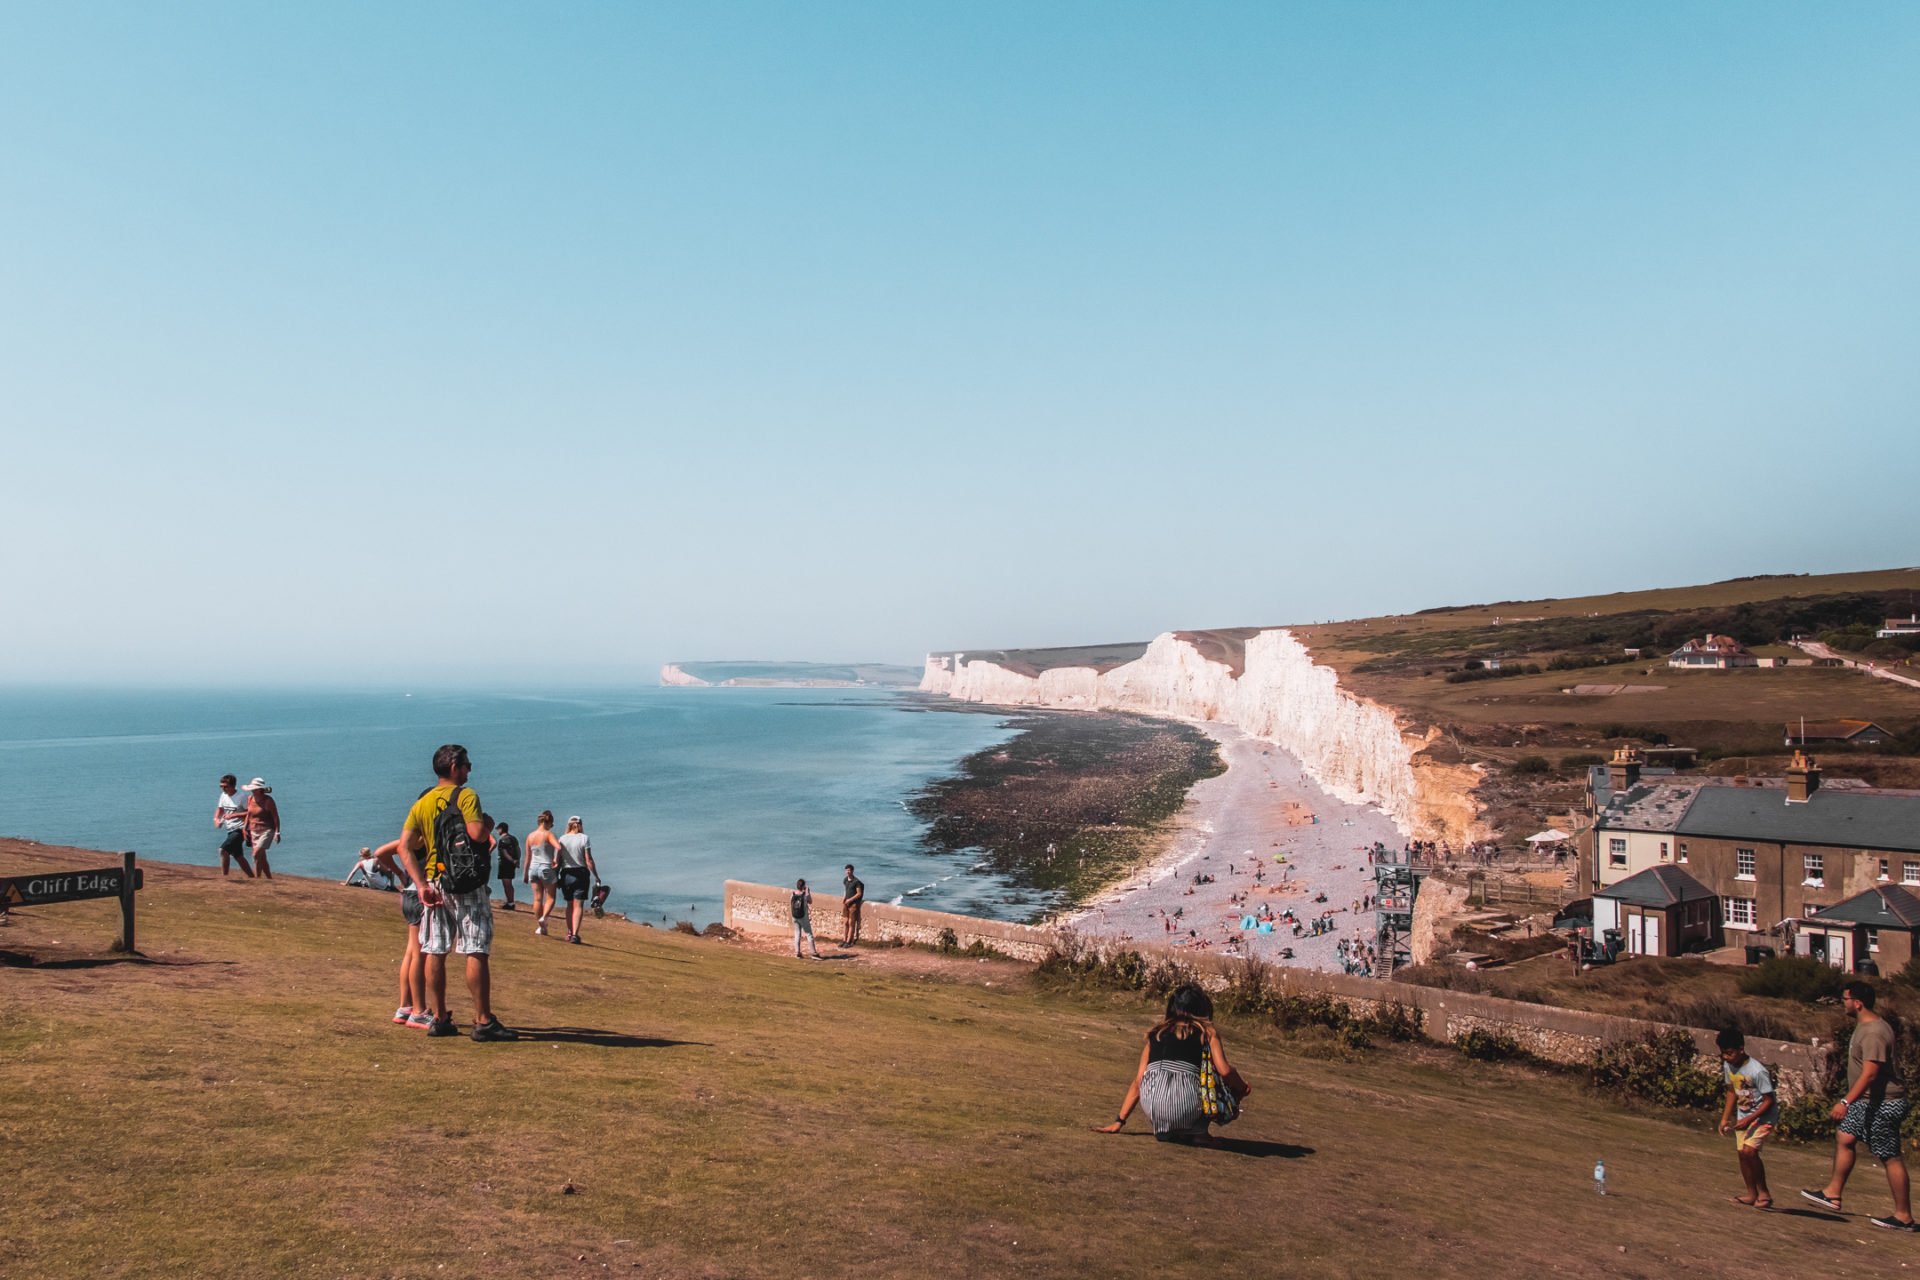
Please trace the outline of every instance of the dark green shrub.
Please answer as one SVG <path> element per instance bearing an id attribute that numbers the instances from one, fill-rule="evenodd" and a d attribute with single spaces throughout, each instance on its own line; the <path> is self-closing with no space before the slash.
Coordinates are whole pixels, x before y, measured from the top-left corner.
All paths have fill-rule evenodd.
<path id="1" fill-rule="evenodd" d="M 1472 1028 L 1454 1039 L 1454 1046 L 1460 1052 L 1473 1060 L 1493 1062 L 1521 1059 L 1528 1056 L 1518 1043 L 1509 1036 Z"/>
<path id="2" fill-rule="evenodd" d="M 1538 775 L 1552 772 L 1553 766 L 1547 758 L 1537 755 L 1528 755 L 1518 758 L 1509 768 L 1509 772 L 1516 775 Z"/>
<path id="3" fill-rule="evenodd" d="M 1810 1091 L 1782 1108 L 1776 1131 L 1780 1138 L 1796 1141 L 1827 1141 L 1832 1139 L 1837 1130 L 1837 1122 L 1830 1117 L 1830 1109 L 1835 1099 L 1823 1092 Z"/>
<path id="4" fill-rule="evenodd" d="M 1559 763 L 1561 770 L 1569 771 L 1607 764 L 1609 759 L 1602 755 L 1591 753 L 1576 753 L 1562 757 Z"/>
<path id="5" fill-rule="evenodd" d="M 1393 1042 L 1409 1042 L 1420 1038 L 1423 1034 L 1425 1015 L 1423 1010 L 1415 1006 L 1392 1002 L 1383 1002 L 1377 1006 L 1370 1020 L 1372 1030 Z"/>
<path id="6" fill-rule="evenodd" d="M 1598 1088 L 1625 1094 L 1667 1106 L 1701 1109 L 1721 1105 L 1726 1095 L 1721 1075 L 1702 1068 L 1692 1035 L 1681 1028 L 1650 1032 L 1642 1039 L 1615 1041 L 1595 1050 L 1590 1066 L 1591 1082 Z"/>
<path id="7" fill-rule="evenodd" d="M 1740 974 L 1736 981 L 1743 994 L 1787 998 L 1811 1004 L 1824 997 L 1836 997 L 1848 976 L 1821 961 L 1806 956 L 1786 955 L 1770 957 Z"/>

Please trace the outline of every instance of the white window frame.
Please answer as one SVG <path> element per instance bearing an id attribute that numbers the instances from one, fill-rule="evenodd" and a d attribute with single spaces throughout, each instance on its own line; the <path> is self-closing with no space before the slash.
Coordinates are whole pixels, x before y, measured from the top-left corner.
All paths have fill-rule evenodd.
<path id="1" fill-rule="evenodd" d="M 1803 857 L 1803 886 L 1824 887 L 1824 855 L 1820 853 L 1805 853 Z"/>
<path id="2" fill-rule="evenodd" d="M 1685 864 L 1689 862 L 1689 853 L 1687 841 L 1679 841 L 1677 844 L 1677 863 Z"/>
<path id="3" fill-rule="evenodd" d="M 1669 861 L 1670 853 L 1670 845 L 1668 841 L 1659 841 L 1659 861 L 1664 862 Z"/>
<path id="4" fill-rule="evenodd" d="M 1753 928 L 1757 919 L 1756 900 L 1751 898 L 1730 897 L 1726 899 L 1728 913 L 1727 918 L 1728 924 L 1735 927 Z"/>
<path id="5" fill-rule="evenodd" d="M 1615 868 L 1621 868 L 1628 866 L 1628 841 L 1624 838 L 1609 838 L 1609 866 Z"/>
<path id="6" fill-rule="evenodd" d="M 1920 861 L 1907 860 L 1903 862 L 1903 869 L 1902 884 L 1920 885 Z"/>
<path id="7" fill-rule="evenodd" d="M 1755 850 L 1750 848 L 1743 849 L 1736 848 L 1736 880 L 1745 881 L 1754 881 L 1756 877 L 1755 871 L 1757 862 Z M 1742 866 L 1746 867 L 1744 871 L 1740 870 Z"/>
<path id="8" fill-rule="evenodd" d="M 1880 949 L 1878 928 L 1866 928 L 1867 950 L 1872 953 L 1877 953 Z"/>
<path id="9" fill-rule="evenodd" d="M 1890 882 L 1890 859 L 1883 858 L 1879 860 L 1879 870 L 1877 878 L 1880 882 Z"/>

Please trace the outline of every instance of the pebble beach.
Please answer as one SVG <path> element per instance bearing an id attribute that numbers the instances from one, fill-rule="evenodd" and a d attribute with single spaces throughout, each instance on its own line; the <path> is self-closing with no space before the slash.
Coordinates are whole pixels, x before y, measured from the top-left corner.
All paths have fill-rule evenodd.
<path id="1" fill-rule="evenodd" d="M 1209 722 L 1198 725 L 1217 741 L 1228 772 L 1194 784 L 1172 845 L 1161 859 L 1096 898 L 1063 922 L 1089 936 L 1232 955 L 1249 955 L 1279 965 L 1339 971 L 1338 944 L 1344 940 L 1373 941 L 1373 912 L 1353 913 L 1353 903 L 1374 891 L 1367 851 L 1376 841 L 1398 850 L 1406 838 L 1390 818 L 1371 806 L 1341 802 L 1308 777 L 1296 758 L 1278 747 L 1224 725 Z M 1267 903 L 1277 916 L 1290 909 L 1301 920 L 1333 910 L 1331 932 L 1294 938 L 1291 925 L 1276 922 L 1270 934 L 1239 927 L 1244 916 L 1257 913 Z M 1195 877 L 1208 877 L 1213 882 L 1194 885 Z"/>

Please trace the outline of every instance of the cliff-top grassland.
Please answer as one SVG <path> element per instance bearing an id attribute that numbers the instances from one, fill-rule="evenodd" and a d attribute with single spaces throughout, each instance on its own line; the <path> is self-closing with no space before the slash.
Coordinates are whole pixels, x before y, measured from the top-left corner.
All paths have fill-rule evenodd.
<path id="1" fill-rule="evenodd" d="M 526 916 L 501 914 L 495 954 L 497 1007 L 529 1036 L 514 1045 L 430 1039 L 387 1022 L 401 929 L 391 896 L 290 877 L 269 883 L 223 881 L 213 869 L 150 864 L 141 903 L 143 962 L 107 955 L 117 909 L 98 901 L 20 910 L 0 935 L 8 964 L 0 1027 L 7 1104 L 0 1118 L 11 1173 L 0 1206 L 0 1273 L 24 1277 L 844 1277 L 1133 1276 L 1718 1277 L 1899 1274 L 1909 1242 L 1866 1227 L 1858 1212 L 1885 1212 L 1885 1191 L 1871 1166 L 1856 1173 L 1850 1217 L 1737 1210 L 1724 1199 L 1739 1188 L 1730 1145 L 1698 1120 L 1620 1107 L 1571 1077 L 1467 1059 L 1436 1045 L 1345 1047 L 1323 1034 L 1224 1023 L 1230 1058 L 1257 1090 L 1222 1151 L 1156 1145 L 1136 1116 L 1126 1137 L 1094 1135 L 1126 1090 L 1152 1010 L 1135 995 L 1045 993 L 1012 964 L 961 962 L 915 975 L 856 959 L 809 963 L 734 944 L 590 919 L 584 947 L 533 937 Z M 1784 1145 L 1767 1153 L 1777 1195 L 1821 1180 L 1828 1150 Z M 0 843 L 0 873 L 101 863 L 103 855 Z M 1603 1154 L 1613 1194 L 1596 1197 L 1588 1174 Z"/>

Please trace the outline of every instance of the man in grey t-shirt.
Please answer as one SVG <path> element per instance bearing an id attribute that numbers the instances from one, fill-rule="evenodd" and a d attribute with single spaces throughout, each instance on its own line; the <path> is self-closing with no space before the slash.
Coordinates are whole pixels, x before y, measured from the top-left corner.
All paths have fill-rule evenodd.
<path id="1" fill-rule="evenodd" d="M 1911 1213 L 1909 1175 L 1901 1153 L 1900 1131 L 1908 1109 L 1908 1100 L 1895 1064 L 1893 1028 L 1874 1011 L 1876 992 L 1870 983 L 1858 979 L 1844 985 L 1841 1004 L 1856 1021 L 1849 1045 L 1848 1091 L 1832 1109 L 1832 1118 L 1840 1122 L 1832 1175 L 1822 1191 L 1802 1190 L 1803 1199 L 1839 1211 L 1845 1185 L 1855 1162 L 1857 1144 L 1864 1142 L 1885 1169 L 1893 1203 L 1893 1215 L 1868 1219 L 1874 1226 L 1920 1233 Z"/>

